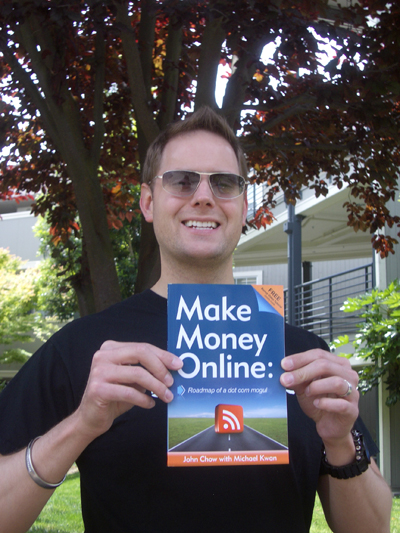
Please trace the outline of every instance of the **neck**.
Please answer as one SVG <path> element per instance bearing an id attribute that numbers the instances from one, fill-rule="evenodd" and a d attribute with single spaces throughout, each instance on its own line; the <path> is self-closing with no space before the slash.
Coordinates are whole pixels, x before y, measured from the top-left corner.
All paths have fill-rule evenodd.
<path id="1" fill-rule="evenodd" d="M 219 265 L 218 269 L 210 267 L 210 265 L 204 268 L 198 265 L 193 265 L 189 268 L 163 266 L 163 262 L 161 260 L 161 274 L 160 278 L 152 288 L 153 291 L 162 296 L 167 297 L 168 289 L 168 284 L 176 283 L 185 284 L 233 284 L 234 282 L 232 267 L 232 261 L 222 267 Z"/>

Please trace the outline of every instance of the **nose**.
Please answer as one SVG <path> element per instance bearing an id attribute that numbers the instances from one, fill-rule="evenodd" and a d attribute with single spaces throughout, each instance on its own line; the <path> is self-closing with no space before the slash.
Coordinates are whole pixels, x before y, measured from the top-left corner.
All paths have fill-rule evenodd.
<path id="1" fill-rule="evenodd" d="M 199 204 L 203 204 L 214 205 L 215 201 L 215 197 L 211 189 L 209 180 L 209 176 L 205 175 L 201 175 L 201 178 L 198 186 L 195 192 L 192 197 L 192 203 L 195 205 Z"/>

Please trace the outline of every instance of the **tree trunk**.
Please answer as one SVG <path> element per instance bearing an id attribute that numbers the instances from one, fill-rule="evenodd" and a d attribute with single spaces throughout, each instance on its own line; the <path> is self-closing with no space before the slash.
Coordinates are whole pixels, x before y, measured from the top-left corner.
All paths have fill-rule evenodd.
<path id="1" fill-rule="evenodd" d="M 37 86 L 13 55 L 6 49 L 6 53 L 21 83 L 41 113 L 47 134 L 51 137 L 67 166 L 69 176 L 74 188 L 79 215 L 85 240 L 96 311 L 99 311 L 121 300 L 118 278 L 114 262 L 112 246 L 107 221 L 107 216 L 102 191 L 97 172 L 104 135 L 103 110 L 104 71 L 104 40 L 100 34 L 96 41 L 95 97 L 94 114 L 95 129 L 90 148 L 86 147 L 80 110 L 68 85 L 68 79 L 58 78 L 57 91 L 54 87 L 54 61 L 63 57 L 63 50 L 57 49 L 57 42 L 53 41 L 36 14 L 28 12 L 23 23 L 15 27 L 16 35 L 30 56 L 32 68 L 38 79 Z M 46 58 L 38 49 L 38 42 L 47 46 L 50 52 Z M 39 85 L 45 97 L 40 94 Z"/>
<path id="2" fill-rule="evenodd" d="M 78 303 L 80 317 L 92 314 L 96 311 L 93 290 L 90 274 L 85 239 L 83 238 L 82 246 L 81 267 L 80 272 L 69 279 L 76 295 Z"/>
<path id="3" fill-rule="evenodd" d="M 119 301 L 121 297 L 118 279 L 114 261 L 114 256 L 109 231 L 106 212 L 100 183 L 90 164 L 84 165 L 81 158 L 76 160 L 76 164 L 72 162 L 67 166 L 73 185 L 79 214 L 85 241 L 88 261 L 93 290 L 96 311 L 102 310 Z"/>
<path id="4" fill-rule="evenodd" d="M 141 234 L 139 254 L 138 265 L 138 272 L 135 287 L 135 292 L 137 293 L 142 291 L 147 288 L 151 288 L 159 279 L 161 272 L 160 258 L 159 251 L 159 247 L 155 237 L 152 224 L 146 222 L 142 216 L 141 227 Z"/>
<path id="5" fill-rule="evenodd" d="M 199 109 L 202 105 L 207 105 L 217 111 L 217 104 L 215 98 L 215 91 L 218 69 L 221 57 L 221 50 L 223 42 L 226 37 L 226 33 L 222 27 L 222 17 L 214 17 L 210 15 L 208 22 L 203 34 L 200 53 L 196 95 L 195 100 L 195 110 Z"/>

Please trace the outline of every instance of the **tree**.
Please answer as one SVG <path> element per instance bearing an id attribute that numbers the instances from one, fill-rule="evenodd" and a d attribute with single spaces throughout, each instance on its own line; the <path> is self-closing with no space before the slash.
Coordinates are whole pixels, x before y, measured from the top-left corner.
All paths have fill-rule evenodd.
<path id="1" fill-rule="evenodd" d="M 18 187 L 34 192 L 42 188 L 49 189 L 58 206 L 58 213 L 51 212 L 57 219 L 54 226 L 60 226 L 61 232 L 73 224 L 76 209 L 79 210 L 84 236 L 84 249 L 87 255 L 96 307 L 100 309 L 119 299 L 120 293 L 109 234 L 104 200 L 98 174 L 106 129 L 104 91 L 111 86 L 112 80 L 105 85 L 106 68 L 105 59 L 106 42 L 103 33 L 103 20 L 97 25 L 94 8 L 94 20 L 84 20 L 81 10 L 86 6 L 78 2 L 60 9 L 57 4 L 8 2 L 2 8 L 6 18 L 3 28 L 9 30 L 3 35 L 1 49 L 4 55 L 3 74 L 15 80 L 18 96 L 24 107 L 22 118 L 27 119 L 27 125 L 19 138 L 20 126 L 7 115 L 11 128 L 9 138 L 14 144 L 14 165 L 5 169 L 3 173 L 4 183 L 8 180 L 11 174 Z M 48 199 L 42 200 L 42 208 L 46 208 Z M 41 134 L 43 127 L 47 134 Z"/>
<path id="2" fill-rule="evenodd" d="M 34 227 L 35 236 L 40 239 L 39 253 L 44 257 L 38 268 L 39 276 L 36 282 L 36 286 L 38 294 L 38 308 L 46 314 L 56 316 L 60 321 L 71 320 L 78 312 L 81 317 L 95 311 L 91 293 L 87 286 L 87 265 L 83 262 L 82 245 L 82 239 L 80 233 L 79 219 L 75 219 L 76 225 L 66 238 L 62 240 L 41 216 Z M 140 234 L 140 218 L 137 214 L 130 222 L 126 219 L 122 221 L 118 219 L 114 222 L 118 228 L 111 228 L 110 233 L 113 249 L 114 259 L 119 280 L 122 298 L 127 298 L 133 294 L 137 274 Z M 132 191 L 132 207 L 139 211 L 139 189 L 137 185 Z"/>
<path id="3" fill-rule="evenodd" d="M 295 201 L 303 184 L 313 187 L 317 196 L 326 194 L 328 177 L 339 187 L 348 184 L 354 200 L 345 204 L 353 229 L 371 230 L 375 247 L 384 257 L 392 251 L 394 240 L 377 233 L 386 225 L 400 224 L 399 218 L 391 215 L 385 204 L 396 194 L 399 153 L 399 107 L 400 81 L 398 28 L 400 21 L 400 7 L 394 2 L 363 0 L 348 9 L 323 0 L 292 2 L 284 0 L 215 0 L 208 2 L 191 0 L 91 1 L 5 0 L 0 7 L 0 66 L 3 100 L 0 110 L 3 121 L 0 140 L 11 152 L 1 167 L 3 192 L 12 187 L 33 192 L 44 191 L 46 195 L 33 207 L 36 213 L 47 212 L 53 229 L 63 238 L 73 227 L 78 210 L 83 237 L 83 254 L 86 259 L 97 310 L 120 298 L 109 230 L 113 219 L 131 216 L 128 203 L 117 192 L 124 182 L 137 183 L 144 154 L 151 140 L 172 120 L 182 118 L 190 109 L 205 105 L 218 109 L 214 95 L 220 62 L 230 65 L 225 95 L 219 112 L 239 131 L 255 180 L 270 185 L 264 206 L 252 224 L 261 225 L 278 189 L 284 191 L 289 202 Z M 151 227 L 142 223 L 137 291 L 155 282 L 159 272 L 157 247 Z M 336 57 L 323 68 L 318 45 L 324 40 L 336 48 Z M 275 48 L 272 60 L 260 60 L 262 49 L 272 43 Z M 20 109 L 13 108 L 10 96 L 18 96 Z"/>
<path id="4" fill-rule="evenodd" d="M 38 311 L 37 298 L 37 288 L 35 284 L 38 275 L 37 271 L 30 269 L 23 270 L 23 262 L 19 258 L 10 255 L 7 250 L 0 248 L 0 345 L 11 346 L 3 351 L 0 357 L 0 362 L 4 363 L 17 362 L 24 363 L 31 354 L 21 347 L 11 347 L 16 343 L 27 343 L 32 342 L 36 339 L 44 340 L 59 327 L 51 316 L 45 317 Z"/>

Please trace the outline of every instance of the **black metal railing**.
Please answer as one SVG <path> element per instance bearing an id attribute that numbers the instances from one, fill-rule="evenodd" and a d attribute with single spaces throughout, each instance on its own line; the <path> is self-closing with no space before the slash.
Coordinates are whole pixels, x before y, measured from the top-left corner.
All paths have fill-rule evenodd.
<path id="1" fill-rule="evenodd" d="M 362 320 L 358 313 L 346 313 L 340 310 L 345 300 L 350 297 L 355 297 L 368 291 L 373 288 L 373 265 L 369 264 L 362 267 L 355 268 L 344 272 L 302 284 L 295 287 L 295 325 L 299 326 L 311 331 L 330 342 L 340 335 L 356 333 L 357 329 L 356 325 Z M 285 291 L 285 302 L 287 299 L 287 291 Z"/>

